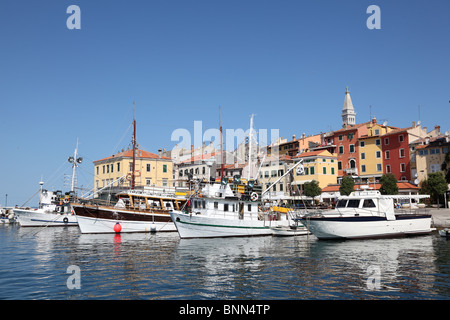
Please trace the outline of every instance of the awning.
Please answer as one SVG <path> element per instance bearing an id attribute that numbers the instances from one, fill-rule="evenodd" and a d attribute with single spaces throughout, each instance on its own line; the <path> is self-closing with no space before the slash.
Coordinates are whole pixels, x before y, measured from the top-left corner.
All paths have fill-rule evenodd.
<path id="1" fill-rule="evenodd" d="M 313 181 L 311 178 L 311 180 L 295 181 L 290 184 L 292 185 L 302 185 L 308 182 L 312 182 Z"/>

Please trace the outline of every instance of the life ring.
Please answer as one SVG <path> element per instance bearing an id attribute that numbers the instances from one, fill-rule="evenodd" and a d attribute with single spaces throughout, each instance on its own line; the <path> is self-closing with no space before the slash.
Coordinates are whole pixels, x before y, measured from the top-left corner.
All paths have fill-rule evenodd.
<path id="1" fill-rule="evenodd" d="M 131 174 L 127 174 L 126 179 L 129 181 L 133 180 L 132 179 L 132 175 Z"/>
<path id="2" fill-rule="evenodd" d="M 69 221 L 67 217 L 64 217 L 63 220 L 64 223 L 68 223 Z"/>
<path id="3" fill-rule="evenodd" d="M 256 192 L 252 192 L 250 197 L 252 201 L 257 201 L 258 199 L 258 194 Z"/>

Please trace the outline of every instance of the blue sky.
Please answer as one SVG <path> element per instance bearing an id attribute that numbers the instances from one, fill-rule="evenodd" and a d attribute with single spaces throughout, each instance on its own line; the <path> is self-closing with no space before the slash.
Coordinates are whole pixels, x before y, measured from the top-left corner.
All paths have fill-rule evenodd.
<path id="1" fill-rule="evenodd" d="M 131 137 L 132 104 L 136 101 L 137 139 L 143 149 L 156 153 L 159 148 L 172 149 L 171 133 L 179 127 L 192 131 L 194 120 L 202 120 L 204 130 L 218 127 L 218 105 L 222 108 L 223 128 L 248 129 L 250 114 L 255 113 L 255 129 L 278 129 L 283 138 L 340 129 L 345 87 L 349 86 L 359 122 L 369 121 L 370 110 L 378 120 L 399 127 L 406 127 L 419 118 L 418 105 L 422 125 L 431 128 L 438 123 L 443 131 L 450 130 L 450 37 L 450 1 L 362 0 L 318 1 L 248 0 L 234 1 L 194 0 L 172 1 L 103 1 L 65 0 L 17 1 L 0 2 L 0 106 L 1 110 L 0 161 L 0 204 L 4 205 L 6 193 L 9 205 L 22 204 L 38 189 L 38 183 L 42 176 L 48 188 L 66 189 L 63 176 L 72 172 L 66 158 L 73 153 L 78 138 L 80 154 L 85 160 L 79 171 L 79 186 L 93 187 L 93 161 L 108 156 L 129 145 Z M 370 30 L 366 27 L 367 7 L 374 4 L 381 8 L 381 30 Z M 81 30 L 68 30 L 66 8 L 73 3 L 81 8 Z"/>

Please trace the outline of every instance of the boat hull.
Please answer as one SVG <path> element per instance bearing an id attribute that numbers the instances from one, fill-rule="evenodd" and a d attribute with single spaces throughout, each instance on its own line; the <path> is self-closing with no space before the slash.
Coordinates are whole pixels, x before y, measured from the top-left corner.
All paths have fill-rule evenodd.
<path id="1" fill-rule="evenodd" d="M 14 213 L 17 221 L 21 227 L 50 227 L 73 226 L 77 226 L 78 224 L 76 216 L 72 214 L 62 213 L 48 213 L 37 210 L 18 209 L 14 209 Z"/>
<path id="2" fill-rule="evenodd" d="M 189 214 L 183 213 L 179 211 L 173 211 L 170 213 L 181 238 L 185 239 L 190 238 L 204 238 L 227 237 L 267 236 L 272 235 L 271 227 L 280 224 L 287 226 L 287 221 L 268 221 L 253 219 L 232 219 L 220 218 L 212 216 Z"/>
<path id="3" fill-rule="evenodd" d="M 302 219 L 302 223 L 319 239 L 356 239 L 401 237 L 405 236 L 427 234 L 431 232 L 431 215 L 398 215 L 395 220 L 388 220 L 384 217 L 311 217 Z"/>
<path id="4" fill-rule="evenodd" d="M 103 208 L 94 206 L 72 205 L 74 211 L 77 217 L 81 233 L 112 233 L 157 232 L 176 232 L 176 228 L 168 213 L 159 213 L 133 212 Z"/>

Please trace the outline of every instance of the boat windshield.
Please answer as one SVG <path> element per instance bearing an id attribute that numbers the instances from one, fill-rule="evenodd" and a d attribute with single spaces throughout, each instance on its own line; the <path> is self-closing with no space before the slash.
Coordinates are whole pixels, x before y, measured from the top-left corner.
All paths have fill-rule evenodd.
<path id="1" fill-rule="evenodd" d="M 346 206 L 347 200 L 338 200 L 338 201 L 336 205 L 337 208 L 345 208 Z"/>

